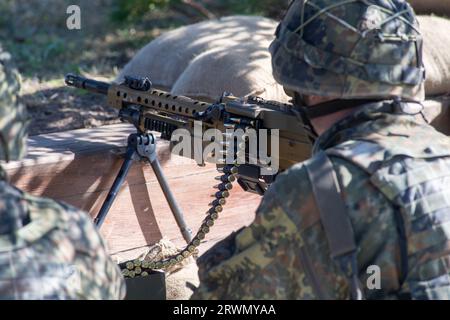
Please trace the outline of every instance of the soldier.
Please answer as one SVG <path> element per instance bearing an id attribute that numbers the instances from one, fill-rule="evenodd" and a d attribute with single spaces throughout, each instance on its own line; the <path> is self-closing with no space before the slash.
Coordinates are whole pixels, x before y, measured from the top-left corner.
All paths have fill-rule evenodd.
<path id="1" fill-rule="evenodd" d="M 213 248 L 198 260 L 201 284 L 194 294 L 195 299 L 450 299 L 450 139 L 434 130 L 423 115 L 424 83 L 425 74 L 422 59 L 422 40 L 414 12 L 405 0 L 338 1 L 334 0 L 295 0 L 279 26 L 271 50 L 275 77 L 293 97 L 294 106 L 301 109 L 318 136 L 314 145 L 312 158 L 280 175 L 265 196 L 252 225 L 233 234 Z"/>
<path id="2" fill-rule="evenodd" d="M 56 299 L 123 299 L 125 292 L 125 285 L 118 267 L 107 254 L 103 241 L 86 214 L 67 205 L 50 200 L 28 195 L 8 184 L 6 174 L 0 165 L 0 299 L 25 299 L 29 300 Z M 18 101 L 19 77 L 10 64 L 10 56 L 0 49 L 0 159 L 8 161 L 21 159 L 25 152 L 28 120 L 25 107 Z"/>

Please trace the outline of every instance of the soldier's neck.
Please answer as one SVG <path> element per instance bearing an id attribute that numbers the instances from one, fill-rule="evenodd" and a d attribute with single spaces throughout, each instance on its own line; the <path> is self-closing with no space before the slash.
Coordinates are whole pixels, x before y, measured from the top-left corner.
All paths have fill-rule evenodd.
<path id="1" fill-rule="evenodd" d="M 352 113 L 353 113 L 356 108 L 350 108 L 352 109 L 347 109 L 330 114 L 312 119 L 311 118 L 311 122 L 314 128 L 319 136 L 323 134 L 335 124 Z M 310 95 L 306 95 L 302 98 L 304 103 L 311 108 L 314 108 L 315 105 L 319 105 L 324 103 L 338 99 L 338 97 L 327 97 Z"/>
<path id="2" fill-rule="evenodd" d="M 348 109 L 337 112 L 320 117 L 312 119 L 311 118 L 311 122 L 314 128 L 319 136 L 326 132 L 329 129 L 336 123 L 352 114 L 356 109 L 357 108 L 351 108 L 353 109 Z"/>

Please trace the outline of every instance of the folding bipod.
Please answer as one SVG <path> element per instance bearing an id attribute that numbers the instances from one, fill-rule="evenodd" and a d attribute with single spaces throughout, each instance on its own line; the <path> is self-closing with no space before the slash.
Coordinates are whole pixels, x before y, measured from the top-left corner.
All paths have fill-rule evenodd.
<path id="1" fill-rule="evenodd" d="M 192 239 L 192 232 L 186 223 L 183 214 L 172 193 L 163 172 L 157 156 L 156 147 L 156 140 L 153 134 L 149 133 L 138 133 L 129 135 L 127 148 L 124 161 L 118 174 L 94 222 L 97 228 L 100 229 L 104 222 L 122 186 L 125 181 L 130 169 L 134 162 L 144 160 L 150 164 L 155 174 L 179 228 L 186 242 L 190 243 Z M 166 295 L 165 290 L 166 286 L 164 272 L 157 271 L 144 278 L 127 279 L 127 299 L 142 299 L 149 300 L 153 299 L 160 300 L 165 299 Z"/>

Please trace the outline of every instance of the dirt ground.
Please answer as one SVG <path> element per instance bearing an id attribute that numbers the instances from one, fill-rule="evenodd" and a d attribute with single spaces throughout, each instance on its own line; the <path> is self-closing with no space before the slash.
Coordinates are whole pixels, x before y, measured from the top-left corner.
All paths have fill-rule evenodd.
<path id="1" fill-rule="evenodd" d="M 40 89 L 33 91 L 27 91 L 30 82 L 25 82 L 25 87 L 24 92 L 28 92 L 22 96 L 23 102 L 27 105 L 28 113 L 32 120 L 29 130 L 29 135 L 35 135 L 84 128 L 89 128 L 119 122 L 117 115 L 117 110 L 110 107 L 105 103 L 105 98 L 99 95 L 78 93 L 71 89 L 62 86 L 46 88 L 39 84 Z"/>

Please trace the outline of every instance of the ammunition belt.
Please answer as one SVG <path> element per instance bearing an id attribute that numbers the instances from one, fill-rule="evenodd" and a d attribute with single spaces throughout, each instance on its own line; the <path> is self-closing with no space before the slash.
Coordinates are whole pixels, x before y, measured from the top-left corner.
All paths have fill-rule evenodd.
<path id="1" fill-rule="evenodd" d="M 222 175 L 215 178 L 221 182 L 213 188 L 219 189 L 213 196 L 216 199 L 210 203 L 210 208 L 197 233 L 190 243 L 182 250 L 177 254 L 158 261 L 142 261 L 138 259 L 133 261 L 126 262 L 123 266 L 122 271 L 122 275 L 126 278 L 145 277 L 157 270 L 166 270 L 180 264 L 197 252 L 201 242 L 211 230 L 223 209 L 226 203 L 226 199 L 230 196 L 230 190 L 232 190 L 238 171 L 239 165 L 236 160 L 234 164 L 230 165 L 226 165 L 217 169 Z M 243 140 L 235 145 L 239 146 L 246 143 L 246 138 L 244 135 Z M 224 141 L 227 141 L 227 134 L 224 132 Z M 228 127 L 229 129 L 235 125 L 231 124 Z M 223 143 L 224 147 L 227 148 L 227 143 Z M 231 151 L 236 155 L 236 150 Z"/>

